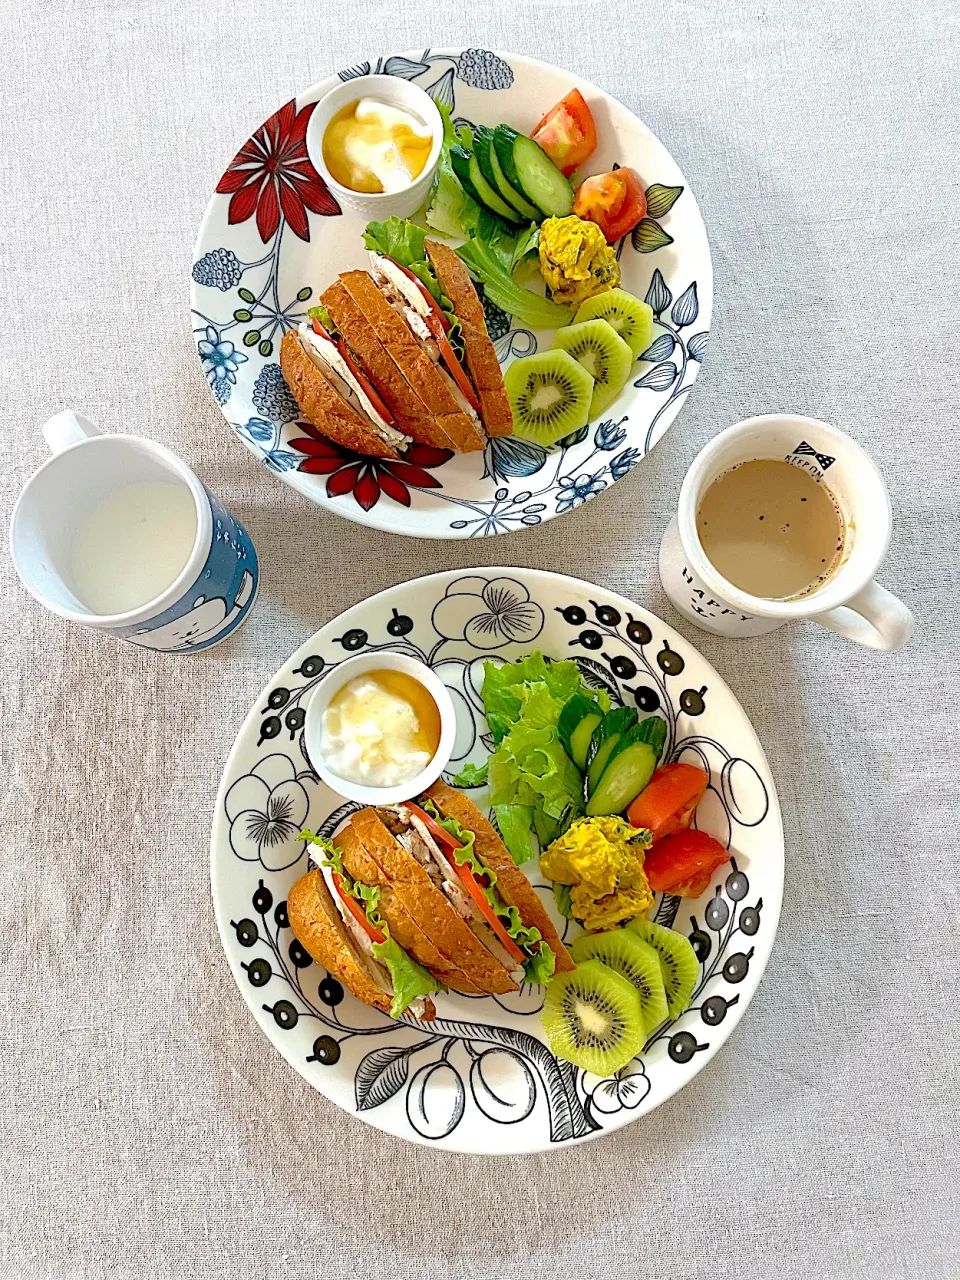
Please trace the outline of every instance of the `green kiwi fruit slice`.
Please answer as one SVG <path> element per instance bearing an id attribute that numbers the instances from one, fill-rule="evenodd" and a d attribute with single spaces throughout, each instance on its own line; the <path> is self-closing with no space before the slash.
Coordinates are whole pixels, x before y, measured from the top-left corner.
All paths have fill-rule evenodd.
<path id="1" fill-rule="evenodd" d="M 546 447 L 586 425 L 594 383 L 588 372 L 567 351 L 549 350 L 515 360 L 505 371 L 504 382 L 513 412 L 515 435 Z"/>
<path id="2" fill-rule="evenodd" d="M 598 318 L 560 328 L 553 343 L 554 349 L 568 351 L 594 378 L 594 387 L 589 409 L 589 419 L 594 420 L 616 399 L 626 382 L 634 359 L 631 348 L 605 319 Z"/>
<path id="3" fill-rule="evenodd" d="M 700 970 L 700 964 L 692 947 L 687 938 L 673 930 L 644 919 L 634 919 L 626 927 L 657 952 L 660 962 L 670 1017 L 675 1019 L 688 1007 Z"/>
<path id="4" fill-rule="evenodd" d="M 588 320 L 599 318 L 606 320 L 629 346 L 635 359 L 649 346 L 653 338 L 653 312 L 649 305 L 622 289 L 617 288 L 589 298 L 579 308 L 573 321 L 577 325 Z"/>
<path id="5" fill-rule="evenodd" d="M 609 1076 L 621 1069 L 641 1051 L 645 1036 L 639 992 L 628 980 L 598 960 L 588 960 L 571 971 L 555 974 L 548 986 L 542 1018 L 550 1049 L 558 1057 L 599 1076 Z"/>
<path id="6" fill-rule="evenodd" d="M 586 934 L 576 939 L 571 948 L 571 954 L 576 962 L 597 959 L 630 981 L 640 995 L 645 1034 L 649 1036 L 668 1017 L 668 1006 L 658 953 L 648 944 L 626 929 L 616 929 L 599 934 Z"/>

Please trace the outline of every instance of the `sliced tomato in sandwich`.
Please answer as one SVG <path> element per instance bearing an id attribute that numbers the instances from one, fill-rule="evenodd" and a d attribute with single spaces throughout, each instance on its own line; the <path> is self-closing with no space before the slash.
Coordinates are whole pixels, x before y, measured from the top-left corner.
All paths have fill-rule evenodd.
<path id="1" fill-rule="evenodd" d="M 315 332 L 321 337 L 330 342 L 335 346 L 377 413 L 392 426 L 396 426 L 395 419 L 370 380 L 359 367 L 341 338 L 334 339 L 316 317 L 312 317 L 312 325 Z"/>
<path id="2" fill-rule="evenodd" d="M 458 863 L 453 852 L 462 847 L 461 843 L 427 812 L 415 804 L 406 801 L 405 806 L 425 825 L 458 875 L 464 887 L 470 895 L 485 921 L 509 954 L 520 965 L 528 958 L 512 938 L 488 900 L 481 884 L 468 865 Z"/>
<path id="3" fill-rule="evenodd" d="M 433 313 L 424 319 L 439 348 L 441 359 L 464 397 L 479 416 L 480 404 L 473 386 L 455 353 L 443 328 L 436 319 L 435 315 Z"/>
<path id="4" fill-rule="evenodd" d="M 386 939 L 386 935 L 369 921 L 365 912 L 360 904 L 346 889 L 342 878 L 335 870 L 332 874 L 332 878 L 339 897 L 350 914 L 374 943 L 383 943 Z"/>

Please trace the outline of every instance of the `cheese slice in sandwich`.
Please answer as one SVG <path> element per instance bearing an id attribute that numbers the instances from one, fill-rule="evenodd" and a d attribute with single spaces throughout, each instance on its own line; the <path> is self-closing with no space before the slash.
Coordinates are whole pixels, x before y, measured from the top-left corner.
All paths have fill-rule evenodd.
<path id="1" fill-rule="evenodd" d="M 344 866 L 340 854 L 330 842 L 306 832 L 303 836 L 310 841 L 310 871 L 294 884 L 288 895 L 287 907 L 291 930 L 310 955 L 347 986 L 358 998 L 396 1018 L 405 1013 L 422 1021 L 434 1020 L 436 1008 L 430 995 L 442 986 L 438 979 L 414 960 L 394 938 L 380 910 L 380 889 L 356 882 Z"/>
<path id="2" fill-rule="evenodd" d="M 490 438 L 513 435 L 513 415 L 496 352 L 487 330 L 483 306 L 466 267 L 453 249 L 437 240 L 425 239 L 425 250 L 443 293 L 450 302 L 462 329 L 467 367 L 479 402 L 480 416 L 486 433 Z"/>
<path id="3" fill-rule="evenodd" d="M 281 344 L 281 371 L 304 417 L 331 440 L 345 448 L 370 456 L 397 459 L 409 443 L 409 438 L 378 411 L 356 374 L 337 346 L 327 337 L 317 333 L 304 323 L 296 330 L 287 330 Z"/>

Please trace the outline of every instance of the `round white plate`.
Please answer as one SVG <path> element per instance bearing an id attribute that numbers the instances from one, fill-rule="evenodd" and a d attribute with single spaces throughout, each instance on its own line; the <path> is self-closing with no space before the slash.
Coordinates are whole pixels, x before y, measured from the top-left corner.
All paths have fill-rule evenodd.
<path id="1" fill-rule="evenodd" d="M 404 583 L 347 610 L 304 644 L 267 685 L 238 735 L 221 781 L 212 833 L 212 890 L 219 929 L 233 974 L 257 1022 L 286 1059 L 323 1095 L 370 1124 L 407 1139 L 461 1151 L 501 1154 L 553 1149 L 610 1132 L 653 1109 L 687 1083 L 727 1039 L 756 989 L 773 945 L 782 896 L 783 836 L 776 793 L 764 754 L 744 711 L 715 671 L 680 635 L 635 604 L 598 586 L 540 571 L 504 567 L 466 576 L 456 570 Z M 657 1032 L 640 1057 L 608 1081 L 586 1074 L 550 1055 L 541 1031 L 542 986 L 526 986 L 511 996 L 438 995 L 436 1022 L 395 1021 L 357 1001 L 306 955 L 289 931 L 285 895 L 306 868 L 305 846 L 295 837 L 303 826 L 329 834 L 353 808 L 316 780 L 303 746 L 304 709 L 318 682 L 351 653 L 401 651 L 427 662 L 451 688 L 458 713 L 458 736 L 450 771 L 486 759 L 488 741 L 479 693 L 486 659 L 513 660 L 537 649 L 552 659 L 574 658 L 587 681 L 605 687 L 613 698 L 667 718 L 667 756 L 697 763 L 710 771 L 711 786 L 697 812 L 697 823 L 731 848 L 732 860 L 699 901 L 659 898 L 649 914 L 689 935 L 703 962 L 690 1010 Z M 534 860 L 523 867 L 568 940 L 580 930 L 555 913 L 552 896 Z M 472 797 L 484 806 L 486 791 L 474 790 Z"/>
<path id="2" fill-rule="evenodd" d="M 285 104 L 246 141 L 218 184 L 200 228 L 192 274 L 192 324 L 202 368 L 228 422 L 250 450 L 285 481 L 318 504 L 364 524 L 392 532 L 435 538 L 487 536 L 538 524 L 578 506 L 626 475 L 667 431 L 691 386 L 706 351 L 712 299 L 712 269 L 704 224 L 686 180 L 667 150 L 634 115 L 612 97 L 570 72 L 521 56 L 476 49 L 427 50 L 360 64 L 319 83 Z M 600 144 L 583 171 L 598 174 L 618 164 L 635 168 L 648 191 L 649 215 L 620 246 L 623 286 L 652 304 L 657 323 L 654 340 L 639 362 L 625 390 L 604 416 L 551 451 L 511 438 L 490 443 L 483 454 L 452 456 L 446 451 L 414 446 L 402 462 L 380 462 L 343 451 L 300 420 L 277 363 L 281 338 L 340 272 L 368 265 L 362 235 L 365 219 L 350 210 L 341 211 L 307 156 L 305 132 L 315 103 L 341 80 L 371 71 L 404 76 L 452 108 L 455 118 L 492 125 L 505 121 L 524 131 L 575 85 L 583 91 L 596 117 Z M 511 327 L 505 314 L 488 305 L 488 324 L 502 363 L 551 343 L 553 335 Z"/>

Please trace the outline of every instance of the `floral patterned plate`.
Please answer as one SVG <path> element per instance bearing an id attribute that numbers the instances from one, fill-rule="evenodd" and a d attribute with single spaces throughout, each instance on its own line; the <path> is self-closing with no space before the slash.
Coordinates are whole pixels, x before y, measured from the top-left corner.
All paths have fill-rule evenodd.
<path id="1" fill-rule="evenodd" d="M 231 428 L 266 466 L 314 502 L 364 524 L 396 533 L 439 538 L 486 536 L 537 525 L 590 499 L 629 472 L 667 431 L 695 378 L 706 349 L 711 310 L 712 270 L 705 229 L 692 194 L 671 155 L 640 121 L 616 100 L 571 73 L 525 57 L 474 49 L 427 50 L 382 58 L 342 71 L 287 102 L 244 143 L 218 184 L 200 228 L 192 274 L 192 323 L 202 369 Z M 510 438 L 490 443 L 483 454 L 453 456 L 443 450 L 415 445 L 399 463 L 373 461 L 334 446 L 302 419 L 281 375 L 278 354 L 283 331 L 303 320 L 307 308 L 341 271 L 366 266 L 362 216 L 339 207 L 308 158 L 304 136 L 316 101 L 339 82 L 371 71 L 397 75 L 419 83 L 459 119 L 492 125 L 505 121 L 526 130 L 574 85 L 584 90 L 597 117 L 600 145 L 587 166 L 596 173 L 619 164 L 636 168 L 647 189 L 648 215 L 619 247 L 624 287 L 649 301 L 657 317 L 654 340 L 636 365 L 630 383 L 604 416 L 550 451 Z M 513 328 L 506 314 L 486 303 L 487 322 L 502 364 L 552 341 L 552 334 Z"/>
<path id="2" fill-rule="evenodd" d="M 578 580 L 529 569 L 487 569 L 481 574 L 444 573 L 402 584 L 344 612 L 305 643 L 266 686 L 238 735 L 220 785 L 212 836 L 212 890 L 219 929 L 233 974 L 257 1022 L 288 1061 L 322 1094 L 367 1122 L 400 1137 L 462 1151 L 501 1154 L 554 1149 L 610 1132 L 653 1109 L 687 1083 L 718 1049 L 741 1017 L 759 982 L 773 944 L 782 895 L 783 837 L 775 789 L 763 752 L 745 713 L 715 671 L 679 634 L 623 597 Z M 552 1057 L 539 1023 L 545 988 L 527 985 L 509 997 L 438 995 L 436 1022 L 395 1021 L 359 1002 L 308 956 L 290 933 L 285 896 L 306 868 L 306 849 L 295 837 L 304 825 L 329 835 L 354 808 L 317 781 L 303 746 L 304 707 L 319 682 L 350 654 L 392 650 L 425 660 L 451 688 L 459 717 L 451 771 L 486 758 L 489 742 L 479 694 L 486 659 L 513 660 L 538 648 L 553 659 L 574 658 L 591 686 L 606 688 L 613 700 L 666 718 L 668 758 L 688 760 L 710 770 L 710 786 L 696 821 L 731 848 L 731 860 L 700 900 L 659 897 L 650 916 L 689 935 L 703 966 L 689 1011 L 654 1034 L 640 1057 L 611 1079 L 598 1079 Z M 533 861 L 524 868 L 568 940 L 580 930 L 555 914 L 551 892 Z M 476 788 L 471 795 L 483 807 L 487 792 Z"/>

